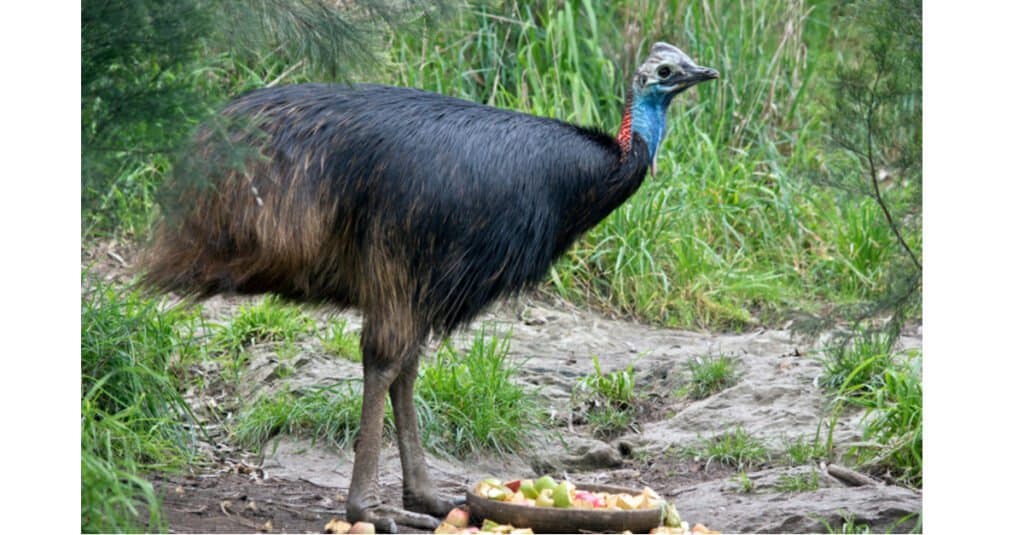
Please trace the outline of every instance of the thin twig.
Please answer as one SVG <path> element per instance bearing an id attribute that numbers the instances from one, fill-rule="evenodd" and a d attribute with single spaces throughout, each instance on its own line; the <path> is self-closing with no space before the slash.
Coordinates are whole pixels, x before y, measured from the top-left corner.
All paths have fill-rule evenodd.
<path id="1" fill-rule="evenodd" d="M 272 81 L 268 83 L 266 87 L 274 87 L 290 74 L 300 67 L 305 64 L 305 59 L 302 59 L 287 69 Z"/>
<path id="2" fill-rule="evenodd" d="M 920 262 L 905 240 L 898 228 L 887 206 L 882 197 L 878 181 L 878 174 L 874 157 L 873 142 L 873 126 L 872 122 L 877 103 L 877 87 L 881 74 L 877 72 L 870 91 L 870 98 L 866 120 L 867 132 L 867 156 L 873 189 L 873 196 L 881 208 L 886 219 L 892 231 L 919 271 L 923 269 Z"/>

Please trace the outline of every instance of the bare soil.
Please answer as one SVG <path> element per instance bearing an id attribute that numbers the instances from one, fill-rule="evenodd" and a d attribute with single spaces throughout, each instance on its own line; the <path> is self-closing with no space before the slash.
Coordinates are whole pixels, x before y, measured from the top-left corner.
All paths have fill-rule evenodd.
<path id="1" fill-rule="evenodd" d="M 921 509 L 921 492 L 877 480 L 870 486 L 853 486 L 829 475 L 823 465 L 790 466 L 785 447 L 797 438 L 812 441 L 827 413 L 827 399 L 815 382 L 822 371 L 809 345 L 794 339 L 788 331 L 767 329 L 735 334 L 695 332 L 661 328 L 606 317 L 544 298 L 527 297 L 501 303 L 453 341 L 466 346 L 482 321 L 497 326 L 498 333 L 511 332 L 511 356 L 523 366 L 519 380 L 538 390 L 559 438 L 540 451 L 459 460 L 430 456 L 427 462 L 441 492 L 456 496 L 482 477 L 519 478 L 551 473 L 580 482 L 649 486 L 674 502 L 684 520 L 727 532 L 820 532 L 839 528 L 846 518 L 877 531 L 912 529 Z M 288 356 L 289 375 L 278 380 L 280 359 L 272 345 L 256 346 L 235 392 L 210 383 L 202 390 L 191 389 L 186 395 L 201 419 L 215 409 L 220 416 L 207 420 L 209 462 L 187 475 L 151 477 L 162 498 L 170 532 L 320 532 L 331 517 L 343 518 L 346 489 L 351 472 L 352 452 L 336 450 L 305 437 L 279 436 L 271 440 L 259 454 L 243 452 L 231 444 L 222 425 L 240 400 L 263 393 L 332 383 L 361 376 L 359 365 L 327 355 L 316 339 L 299 341 L 297 354 Z M 598 439 L 573 414 L 570 397 L 575 382 L 592 372 L 594 355 L 605 372 L 634 366 L 638 391 L 646 400 L 632 429 L 619 437 Z M 745 469 L 749 484 L 741 485 L 738 470 L 685 455 L 702 441 L 740 427 L 766 442 L 772 461 Z M 739 364 L 740 380 L 736 385 L 696 402 L 674 394 L 687 380 L 687 362 L 694 358 L 729 354 Z M 83 263 L 102 278 L 123 279 L 126 269 L 119 260 L 131 255 L 108 244 L 83 252 Z M 395 506 L 401 504 L 401 470 L 395 445 L 381 453 L 380 484 L 385 499 Z M 839 449 L 859 441 L 862 413 L 848 413 L 834 430 Z M 783 492 L 776 489 L 783 477 L 818 472 L 818 489 L 804 492 Z M 202 305 L 210 321 L 225 321 L 244 299 L 215 298 Z M 921 346 L 921 330 L 902 339 L 904 349 Z M 342 311 L 351 329 L 360 325 L 359 315 Z M 313 310 L 322 319 L 335 312 Z"/>

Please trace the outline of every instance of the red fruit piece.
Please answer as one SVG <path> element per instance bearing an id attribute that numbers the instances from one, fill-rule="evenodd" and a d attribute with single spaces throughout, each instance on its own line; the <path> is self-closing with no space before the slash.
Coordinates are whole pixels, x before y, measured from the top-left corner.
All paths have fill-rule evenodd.
<path id="1" fill-rule="evenodd" d="M 469 512 L 460 508 L 455 508 L 450 511 L 445 519 L 446 522 L 457 528 L 466 528 L 469 523 Z"/>
<path id="2" fill-rule="evenodd" d="M 510 489 L 514 493 L 519 490 L 521 484 L 521 480 L 515 480 L 504 483 L 504 486 Z"/>

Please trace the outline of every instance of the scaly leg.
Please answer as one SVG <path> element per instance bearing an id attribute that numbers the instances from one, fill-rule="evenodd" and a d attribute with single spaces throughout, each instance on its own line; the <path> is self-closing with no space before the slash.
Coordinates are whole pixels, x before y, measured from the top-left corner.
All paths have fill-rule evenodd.
<path id="1" fill-rule="evenodd" d="M 348 522 L 364 521 L 373 523 L 378 531 L 392 533 L 396 531 L 396 522 L 416 527 L 433 530 L 439 522 L 433 517 L 383 505 L 377 483 L 379 455 L 381 446 L 386 395 L 390 386 L 402 369 L 402 359 L 389 359 L 376 351 L 372 343 L 363 343 L 364 380 L 361 425 L 357 440 L 353 471 L 346 507 Z"/>
<path id="2" fill-rule="evenodd" d="M 428 473 L 414 406 L 414 384 L 417 377 L 418 363 L 418 354 L 406 361 L 405 366 L 390 387 L 390 397 L 395 418 L 403 475 L 403 506 L 408 510 L 443 517 L 455 506 L 465 501 L 448 499 L 439 496 L 431 478 Z"/>

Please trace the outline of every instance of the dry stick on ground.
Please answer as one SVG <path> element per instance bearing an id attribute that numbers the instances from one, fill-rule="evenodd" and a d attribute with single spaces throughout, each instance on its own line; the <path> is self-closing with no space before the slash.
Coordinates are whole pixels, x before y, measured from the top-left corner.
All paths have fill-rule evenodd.
<path id="1" fill-rule="evenodd" d="M 828 474 L 840 480 L 850 486 L 877 486 L 879 482 L 868 476 L 837 464 L 826 464 L 825 469 Z"/>

